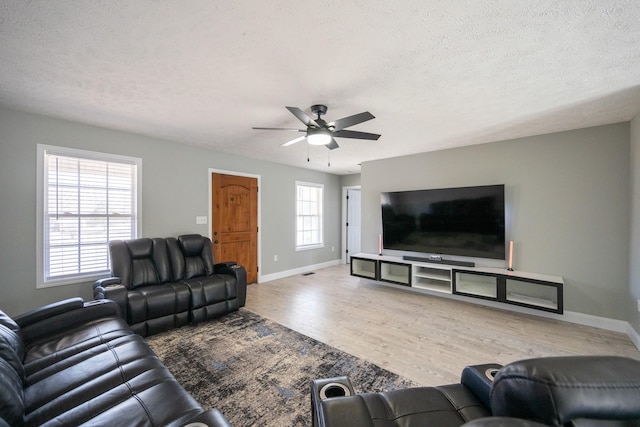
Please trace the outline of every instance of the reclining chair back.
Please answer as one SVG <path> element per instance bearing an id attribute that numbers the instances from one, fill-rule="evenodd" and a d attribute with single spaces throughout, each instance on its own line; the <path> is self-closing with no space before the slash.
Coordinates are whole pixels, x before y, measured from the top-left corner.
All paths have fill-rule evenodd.
<path id="1" fill-rule="evenodd" d="M 494 416 L 522 418 L 547 425 L 560 426 L 568 426 L 595 425 L 618 426 L 640 425 L 640 361 L 616 356 L 582 356 L 580 357 L 551 357 L 518 361 L 503 367 L 496 375 L 491 392 L 491 408 Z"/>
<path id="2" fill-rule="evenodd" d="M 210 239 L 201 235 L 196 234 L 180 235 L 177 239 L 167 239 L 171 256 L 173 271 L 173 279 L 177 281 L 180 280 L 186 280 L 200 276 L 211 276 L 214 272 L 214 260 L 212 247 Z"/>
<path id="3" fill-rule="evenodd" d="M 141 238 L 127 241 L 111 241 L 109 245 L 112 275 L 120 278 L 122 284 L 129 289 L 133 289 L 144 286 L 161 284 L 171 280 L 171 269 L 165 240 L 160 238 Z"/>
<path id="4" fill-rule="evenodd" d="M 190 294 L 189 289 L 184 283 L 174 283 L 172 279 L 172 270 L 166 240 L 161 238 L 141 238 L 125 241 L 113 241 L 109 243 L 112 276 L 120 278 L 120 284 L 127 288 L 126 306 L 123 315 L 134 331 L 142 336 L 146 336 L 184 325 L 189 324 Z"/>

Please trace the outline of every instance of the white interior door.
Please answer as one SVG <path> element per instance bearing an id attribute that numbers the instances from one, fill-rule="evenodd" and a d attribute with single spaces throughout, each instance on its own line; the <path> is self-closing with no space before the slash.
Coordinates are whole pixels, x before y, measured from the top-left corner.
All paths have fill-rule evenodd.
<path id="1" fill-rule="evenodd" d="M 347 199 L 346 248 L 346 262 L 349 263 L 351 254 L 356 254 L 361 252 L 361 189 L 347 189 Z"/>

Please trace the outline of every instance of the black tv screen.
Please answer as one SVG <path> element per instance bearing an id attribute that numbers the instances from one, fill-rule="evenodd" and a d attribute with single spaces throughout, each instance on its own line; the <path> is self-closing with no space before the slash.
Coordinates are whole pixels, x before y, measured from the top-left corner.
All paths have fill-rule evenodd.
<path id="1" fill-rule="evenodd" d="M 451 255 L 505 260 L 505 230 L 504 185 L 485 186 L 390 192 L 381 192 L 383 236 L 383 249 L 442 255 Z"/>

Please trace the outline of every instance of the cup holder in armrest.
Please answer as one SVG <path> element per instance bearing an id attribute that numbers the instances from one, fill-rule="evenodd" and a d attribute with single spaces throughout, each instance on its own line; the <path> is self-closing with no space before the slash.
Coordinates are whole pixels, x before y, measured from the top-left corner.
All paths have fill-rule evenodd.
<path id="1" fill-rule="evenodd" d="M 324 400 L 329 398 L 349 396 L 352 394 L 349 388 L 346 384 L 336 382 L 332 382 L 326 384 L 322 386 L 319 392 L 320 399 Z"/>
<path id="2" fill-rule="evenodd" d="M 489 368 L 485 370 L 485 375 L 489 380 L 489 381 L 493 382 L 494 379 L 499 370 L 500 369 L 494 368 Z"/>

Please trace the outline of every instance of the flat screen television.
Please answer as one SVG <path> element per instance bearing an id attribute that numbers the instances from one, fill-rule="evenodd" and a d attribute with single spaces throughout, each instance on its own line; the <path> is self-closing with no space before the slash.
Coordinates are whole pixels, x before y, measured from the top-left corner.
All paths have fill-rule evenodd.
<path id="1" fill-rule="evenodd" d="M 504 185 L 491 185 L 469 187 L 390 192 L 381 192 L 383 240 L 383 249 L 442 255 L 448 255 L 505 260 L 505 218 Z"/>

